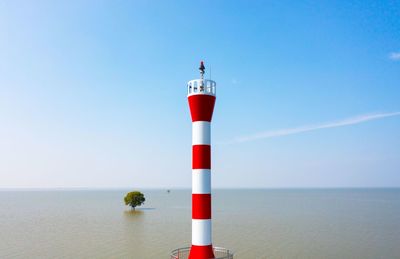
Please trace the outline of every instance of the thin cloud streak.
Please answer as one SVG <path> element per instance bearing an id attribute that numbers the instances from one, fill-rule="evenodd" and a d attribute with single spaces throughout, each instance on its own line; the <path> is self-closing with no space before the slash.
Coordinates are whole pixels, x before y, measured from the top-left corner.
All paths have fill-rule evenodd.
<path id="1" fill-rule="evenodd" d="M 338 121 L 324 123 L 299 127 L 284 129 L 269 131 L 262 132 L 247 136 L 238 137 L 231 142 L 236 143 L 240 143 L 257 140 L 284 136 L 323 129 L 341 127 L 351 125 L 358 124 L 373 120 L 376 120 L 388 117 L 399 116 L 400 112 L 394 112 L 390 113 L 385 113 L 371 114 L 361 115 L 356 117 L 345 119 Z"/>

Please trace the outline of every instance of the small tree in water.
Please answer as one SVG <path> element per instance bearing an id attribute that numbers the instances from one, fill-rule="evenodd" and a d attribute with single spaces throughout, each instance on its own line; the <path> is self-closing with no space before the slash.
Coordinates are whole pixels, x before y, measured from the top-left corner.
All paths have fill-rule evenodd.
<path id="1" fill-rule="evenodd" d="M 145 202 L 145 198 L 143 194 L 144 193 L 142 193 L 138 191 L 135 191 L 127 193 L 125 197 L 124 196 L 125 205 L 128 205 L 132 207 L 132 209 L 136 209 L 134 208 L 141 205 Z"/>

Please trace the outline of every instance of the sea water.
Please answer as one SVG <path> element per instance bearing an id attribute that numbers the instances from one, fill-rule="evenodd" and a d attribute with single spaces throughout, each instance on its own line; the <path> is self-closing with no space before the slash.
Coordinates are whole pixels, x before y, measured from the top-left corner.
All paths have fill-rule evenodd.
<path id="1" fill-rule="evenodd" d="M 236 259 L 269 258 L 400 258 L 400 189 L 288 189 L 264 190 L 228 189 L 230 190 L 213 190 L 213 245 L 233 249 Z M 146 204 L 133 212 L 123 204 L 123 198 L 127 190 L 1 190 L 0 195 L 0 258 L 131 258 L 144 259 L 169 258 L 169 252 L 176 248 L 190 246 L 191 240 L 191 190 L 173 190 L 169 193 L 165 190 L 142 190 L 146 198 Z"/>

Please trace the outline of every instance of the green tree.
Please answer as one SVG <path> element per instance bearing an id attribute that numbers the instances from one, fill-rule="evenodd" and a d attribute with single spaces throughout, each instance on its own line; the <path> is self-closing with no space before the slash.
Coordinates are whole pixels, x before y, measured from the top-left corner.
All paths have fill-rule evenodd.
<path id="1" fill-rule="evenodd" d="M 134 208 L 141 205 L 145 202 L 145 198 L 143 194 L 144 193 L 142 193 L 138 191 L 135 191 L 127 193 L 125 197 L 124 198 L 125 205 L 128 205 L 132 207 L 132 209 L 136 209 Z"/>

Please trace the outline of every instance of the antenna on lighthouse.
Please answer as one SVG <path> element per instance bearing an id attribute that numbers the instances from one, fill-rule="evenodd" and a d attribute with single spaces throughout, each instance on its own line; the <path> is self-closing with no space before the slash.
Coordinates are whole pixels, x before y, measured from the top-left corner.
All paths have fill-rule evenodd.
<path id="1" fill-rule="evenodd" d="M 199 69 L 200 71 L 201 78 L 203 81 L 204 78 L 205 68 L 203 60 L 202 62 L 201 60 Z"/>

